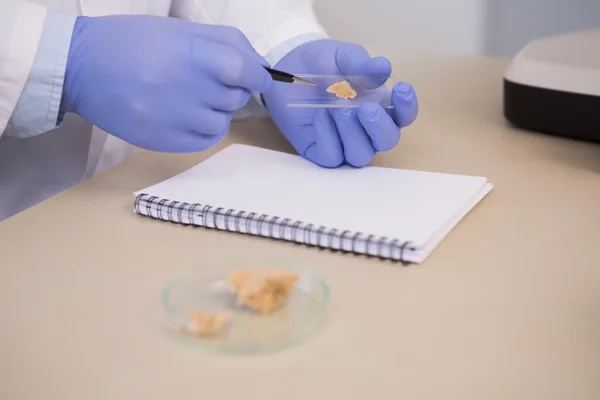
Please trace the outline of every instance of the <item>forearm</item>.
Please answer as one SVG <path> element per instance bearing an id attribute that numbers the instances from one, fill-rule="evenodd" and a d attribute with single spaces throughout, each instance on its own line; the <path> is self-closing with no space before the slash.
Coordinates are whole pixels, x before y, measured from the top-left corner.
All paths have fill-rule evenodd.
<path id="1" fill-rule="evenodd" d="M 174 17 L 190 20 L 201 23 L 233 26 L 239 29 L 244 33 L 258 53 L 265 57 L 269 63 L 274 64 L 296 47 L 311 40 L 326 38 L 327 34 L 319 22 L 313 10 L 313 0 L 233 0 L 226 2 L 222 2 L 210 0 L 174 0 L 171 12 Z"/>
<path id="2" fill-rule="evenodd" d="M 64 15 L 51 11 L 47 11 L 44 21 L 37 51 L 26 81 L 10 118 L 10 130 L 5 134 L 22 138 L 34 136 L 54 129 L 61 121 L 60 105 L 62 96 L 65 72 L 71 37 L 76 16 Z"/>
<path id="3" fill-rule="evenodd" d="M 46 8 L 41 6 L 24 1 L 12 0 L 3 0 L 0 4 L 0 136 L 10 127 L 9 122 L 27 79 L 33 64 L 44 22 L 46 12 Z"/>

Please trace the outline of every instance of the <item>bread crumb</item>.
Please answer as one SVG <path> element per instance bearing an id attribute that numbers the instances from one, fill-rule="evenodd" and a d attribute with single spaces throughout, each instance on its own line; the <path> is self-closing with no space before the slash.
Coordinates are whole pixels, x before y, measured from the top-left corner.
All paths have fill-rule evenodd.
<path id="1" fill-rule="evenodd" d="M 333 84 L 326 89 L 327 92 L 335 94 L 338 98 L 345 99 L 352 99 L 356 97 L 357 93 L 350 85 L 347 81 L 342 81 Z"/>
<path id="2" fill-rule="evenodd" d="M 279 309 L 291 294 L 294 286 L 299 277 L 296 273 L 285 271 L 270 271 L 272 272 L 260 271 L 243 270 L 241 271 L 235 271 L 229 274 L 229 280 L 232 286 L 233 291 L 237 296 L 238 303 L 245 305 L 258 312 L 264 314 L 269 314 Z"/>
<path id="3" fill-rule="evenodd" d="M 214 337 L 219 335 L 225 327 L 230 318 L 231 314 L 229 311 L 225 311 L 218 313 L 195 313 L 191 315 L 186 327 L 187 332 L 199 337 Z"/>

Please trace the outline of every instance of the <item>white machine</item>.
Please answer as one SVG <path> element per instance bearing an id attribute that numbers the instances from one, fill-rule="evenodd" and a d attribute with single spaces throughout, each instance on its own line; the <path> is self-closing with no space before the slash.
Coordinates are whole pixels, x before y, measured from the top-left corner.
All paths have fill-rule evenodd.
<path id="1" fill-rule="evenodd" d="M 511 61 L 504 75 L 504 114 L 507 120 L 519 128 L 580 140 L 600 143 L 600 28 L 549 37 L 533 41 L 523 48 L 519 54 Z"/>

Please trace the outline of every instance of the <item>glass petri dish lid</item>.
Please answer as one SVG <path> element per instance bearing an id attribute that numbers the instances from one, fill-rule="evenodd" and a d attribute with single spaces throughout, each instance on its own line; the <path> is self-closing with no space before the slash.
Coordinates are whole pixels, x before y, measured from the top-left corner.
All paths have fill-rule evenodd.
<path id="1" fill-rule="evenodd" d="M 297 345 L 307 340 L 317 332 L 325 320 L 330 296 L 330 288 L 324 279 L 311 269 L 292 265 L 259 267 L 249 266 L 240 263 L 216 268 L 209 266 L 189 269 L 175 276 L 166 284 L 162 294 L 162 303 L 165 314 L 165 322 L 168 332 L 182 343 L 207 352 L 225 354 L 256 354 L 280 351 Z M 241 302 L 241 294 L 232 283 L 231 274 L 237 271 L 260 271 L 264 274 L 274 274 L 283 272 L 296 276 L 296 280 L 290 288 L 288 296 L 282 304 L 272 312 L 262 313 L 248 303 Z"/>

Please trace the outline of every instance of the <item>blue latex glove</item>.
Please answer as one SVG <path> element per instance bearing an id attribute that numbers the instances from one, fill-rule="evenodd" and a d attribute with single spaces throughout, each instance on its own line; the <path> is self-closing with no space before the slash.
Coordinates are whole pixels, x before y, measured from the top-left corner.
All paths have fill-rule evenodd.
<path id="1" fill-rule="evenodd" d="M 329 109 L 307 108 L 288 108 L 286 103 L 308 96 L 323 96 L 323 88 L 318 88 L 275 82 L 269 91 L 263 93 L 263 99 L 273 121 L 300 155 L 317 164 L 326 167 L 336 167 L 345 163 L 358 167 L 364 166 L 371 162 L 376 153 L 387 151 L 395 147 L 400 138 L 400 129 L 413 123 L 418 113 L 418 103 L 416 95 L 411 85 L 406 83 L 397 83 L 391 91 L 383 85 L 391 73 L 391 64 L 386 58 L 380 57 L 371 58 L 365 49 L 359 45 L 332 40 L 318 40 L 301 45 L 286 55 L 274 68 L 295 74 L 316 74 L 358 76 L 367 76 L 371 78 L 347 79 L 355 89 L 374 89 L 369 95 L 370 101 L 357 108 Z M 393 104 L 393 109 L 384 108 L 380 104 L 380 100 Z"/>
<path id="2" fill-rule="evenodd" d="M 140 15 L 81 17 L 77 19 L 72 38 L 66 71 L 63 99 L 64 109 L 80 115 L 105 131 L 139 147 L 151 150 L 176 153 L 202 151 L 215 145 L 227 134 L 234 111 L 244 106 L 251 99 L 251 92 L 262 92 L 270 87 L 273 80 L 263 66 L 269 64 L 255 51 L 241 31 L 231 27 L 199 24 L 177 19 Z"/>

